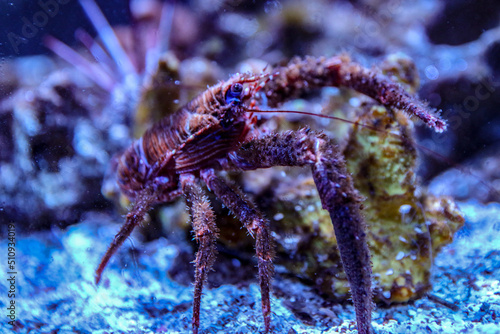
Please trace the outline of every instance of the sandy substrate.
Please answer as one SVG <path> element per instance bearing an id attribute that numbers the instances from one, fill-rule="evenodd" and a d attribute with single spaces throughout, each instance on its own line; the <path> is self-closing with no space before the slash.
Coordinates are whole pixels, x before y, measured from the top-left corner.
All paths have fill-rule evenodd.
<path id="1" fill-rule="evenodd" d="M 166 273 L 183 246 L 160 239 L 143 245 L 135 239 L 125 244 L 105 272 L 102 284 L 97 287 L 93 284 L 93 273 L 102 254 L 111 240 L 118 226 L 100 224 L 104 216 L 93 216 L 78 225 L 70 227 L 65 231 L 57 230 L 17 237 L 17 256 L 18 272 L 16 284 L 16 333 L 189 333 L 192 310 L 192 286 L 172 281 Z M 474 202 L 465 202 L 459 204 L 468 220 L 452 244 L 444 249 L 437 257 L 432 278 L 434 286 L 430 294 L 434 297 L 422 299 L 408 305 L 377 307 L 373 315 L 373 325 L 376 333 L 500 333 L 500 239 L 500 204 L 481 205 Z M 278 273 L 274 282 L 273 312 L 272 321 L 276 333 L 355 333 L 354 312 L 352 306 L 336 304 L 320 297 L 308 286 L 294 279 Z M 221 283 L 219 287 L 205 291 L 202 303 L 202 333 L 260 333 L 263 329 L 260 307 L 260 292 L 256 281 L 249 284 L 234 285 Z M 5 270 L 0 281 L 1 308 L 5 310 L 7 290 Z M 1 323 L 1 330 L 4 334 L 11 329 L 5 319 Z"/>

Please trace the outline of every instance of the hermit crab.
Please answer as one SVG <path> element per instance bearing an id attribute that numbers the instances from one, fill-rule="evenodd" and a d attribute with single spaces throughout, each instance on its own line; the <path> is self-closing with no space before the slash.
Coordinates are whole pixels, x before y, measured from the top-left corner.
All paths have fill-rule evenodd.
<path id="1" fill-rule="evenodd" d="M 325 87 L 347 87 L 366 95 L 389 109 L 400 109 L 421 120 L 428 126 L 438 132 L 446 130 L 446 123 L 432 112 L 428 107 L 378 71 L 364 68 L 345 55 L 328 58 L 296 58 L 283 66 L 265 70 L 258 74 L 236 74 L 227 80 L 210 87 L 184 106 L 152 127 L 117 159 L 116 178 L 121 191 L 134 203 L 125 221 L 96 270 L 95 282 L 99 283 L 108 261 L 141 221 L 153 204 L 170 202 L 183 195 L 190 213 L 195 239 L 199 245 L 195 263 L 195 279 L 192 327 L 193 333 L 198 333 L 200 325 L 200 307 L 203 285 L 215 259 L 215 245 L 218 235 L 217 220 L 206 195 L 202 183 L 238 218 L 255 240 L 260 285 L 262 296 L 262 310 L 266 333 L 271 331 L 270 282 L 273 275 L 273 243 L 269 222 L 243 193 L 218 175 L 218 171 L 244 171 L 277 166 L 309 166 L 324 209 L 329 212 L 334 228 L 344 270 L 349 283 L 356 314 L 358 333 L 371 333 L 372 302 L 370 253 L 367 245 L 364 219 L 362 213 L 363 199 L 354 188 L 351 175 L 346 170 L 344 159 L 336 145 L 323 133 L 304 128 L 297 131 L 263 133 L 259 128 L 256 114 L 277 107 L 284 102 L 314 89 Z"/>

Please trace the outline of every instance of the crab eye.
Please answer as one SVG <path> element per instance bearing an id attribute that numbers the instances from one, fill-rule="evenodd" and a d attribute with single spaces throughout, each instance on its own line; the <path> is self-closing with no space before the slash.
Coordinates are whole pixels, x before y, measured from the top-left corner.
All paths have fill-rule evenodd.
<path id="1" fill-rule="evenodd" d="M 225 99 L 227 105 L 228 104 L 235 103 L 239 103 L 240 101 L 240 97 L 243 91 L 243 85 L 239 83 L 236 83 L 231 85 L 230 89 L 227 91 Z"/>

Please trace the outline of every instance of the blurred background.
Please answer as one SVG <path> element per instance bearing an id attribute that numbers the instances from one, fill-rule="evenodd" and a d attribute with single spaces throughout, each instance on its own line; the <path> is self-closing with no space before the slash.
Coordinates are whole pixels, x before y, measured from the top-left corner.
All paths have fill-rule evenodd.
<path id="1" fill-rule="evenodd" d="M 137 137 L 141 130 L 132 131 L 138 119 L 155 118 L 148 114 L 136 116 L 134 109 L 148 76 L 156 67 L 146 68 L 146 55 L 161 31 L 165 34 L 158 50 L 167 51 L 179 65 L 173 65 L 171 80 L 183 79 L 184 97 L 241 69 L 258 68 L 254 63 L 279 64 L 295 56 L 330 56 L 345 52 L 366 66 L 375 66 L 389 54 L 400 53 L 414 60 L 421 82 L 420 97 L 439 110 L 450 125 L 447 132 L 438 135 L 421 127 L 418 132 L 421 145 L 427 148 L 418 174 L 426 184 L 437 175 L 450 168 L 447 181 L 461 179 L 460 186 L 455 182 L 434 184 L 431 188 L 440 193 L 445 191 L 460 199 L 476 197 L 483 202 L 498 200 L 498 146 L 500 134 L 499 98 L 500 5 L 494 0 L 468 1 L 321 1 L 180 1 L 168 5 L 162 18 L 162 4 L 154 1 L 98 1 L 97 5 L 116 33 L 133 63 L 133 72 L 120 71 L 124 64 L 107 64 L 111 84 L 97 85 L 87 74 L 92 70 L 66 51 L 66 62 L 53 53 L 65 45 L 94 63 L 87 44 L 102 40 L 77 0 L 31 2 L 27 1 L 1 2 L 2 56 L 0 85 L 1 111 L 0 118 L 1 200 L 5 209 L 0 212 L 2 220 L 29 221 L 31 227 L 69 224 L 76 222 L 85 210 L 109 209 L 109 204 L 101 195 L 101 181 L 111 156 L 128 145 L 132 136 Z M 57 93 L 74 99 L 75 106 L 57 107 L 61 115 L 54 116 L 50 93 L 40 93 L 39 86 L 59 85 L 60 80 L 71 83 L 77 91 Z M 86 129 L 79 121 L 82 116 L 101 141 L 89 142 L 79 137 Z M 115 111 L 120 103 L 121 116 L 108 116 L 107 120 L 123 126 L 93 124 L 102 120 L 102 113 Z M 93 94 L 81 102 L 77 96 L 86 89 Z M 33 206 L 27 210 L 20 202 L 29 198 Z M 116 101 L 128 93 L 131 101 Z M 28 113 L 26 104 L 35 105 Z M 138 37 L 139 32 L 152 38 Z M 86 171 L 80 170 L 84 160 Z M 167 89 L 167 94 L 179 94 Z"/>

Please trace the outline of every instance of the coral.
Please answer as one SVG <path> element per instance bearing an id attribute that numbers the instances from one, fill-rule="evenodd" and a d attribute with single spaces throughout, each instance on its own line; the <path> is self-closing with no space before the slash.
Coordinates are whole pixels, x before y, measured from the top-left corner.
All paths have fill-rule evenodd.
<path id="1" fill-rule="evenodd" d="M 366 199 L 364 207 L 364 213 L 369 225 L 371 239 L 370 246 L 373 255 L 372 260 L 376 279 L 379 285 L 375 289 L 377 298 L 387 301 L 403 302 L 419 297 L 430 288 L 429 279 L 433 258 L 444 244 L 451 242 L 451 237 L 463 224 L 463 215 L 459 212 L 451 198 L 433 198 L 425 195 L 425 189 L 420 189 L 415 175 L 416 153 L 412 131 L 412 124 L 404 114 L 395 112 L 395 122 L 384 108 L 367 106 L 368 112 L 360 118 L 360 124 L 370 125 L 370 129 L 356 126 L 346 146 L 346 155 L 350 172 L 355 176 L 355 186 Z"/>

